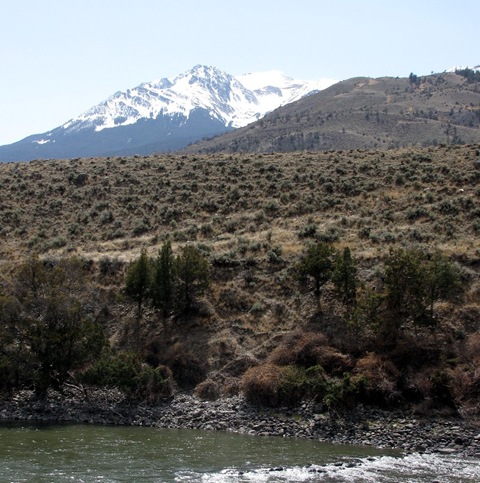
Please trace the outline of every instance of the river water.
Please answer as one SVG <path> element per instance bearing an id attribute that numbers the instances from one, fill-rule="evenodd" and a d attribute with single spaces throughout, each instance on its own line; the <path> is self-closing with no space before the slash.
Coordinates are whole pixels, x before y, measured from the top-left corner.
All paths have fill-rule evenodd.
<path id="1" fill-rule="evenodd" d="M 307 440 L 241 435 L 223 432 L 83 425 L 47 425 L 13 423 L 0 425 L 0 482 L 160 482 L 379 482 L 480 482 L 480 461 L 451 456 L 409 454 L 354 446 L 333 445 Z"/>

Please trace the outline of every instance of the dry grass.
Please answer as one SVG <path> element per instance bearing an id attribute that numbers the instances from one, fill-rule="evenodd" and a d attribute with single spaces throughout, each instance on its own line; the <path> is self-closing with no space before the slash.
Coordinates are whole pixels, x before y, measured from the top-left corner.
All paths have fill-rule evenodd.
<path id="1" fill-rule="evenodd" d="M 243 156 L 218 155 L 198 157 L 154 156 L 142 158 L 89 159 L 1 164 L 0 169 L 2 259 L 19 258 L 32 251 L 55 255 L 75 253 L 94 259 L 104 255 L 131 258 L 145 245 L 153 254 L 168 234 L 179 245 L 191 240 L 206 244 L 216 255 L 227 254 L 233 258 L 258 257 L 276 244 L 282 247 L 284 256 L 297 256 L 303 243 L 297 235 L 307 226 L 316 225 L 316 237 L 329 237 L 339 243 L 347 243 L 355 250 L 369 251 L 383 245 L 418 243 L 440 246 L 454 254 L 478 257 L 478 182 L 480 171 L 475 162 L 480 155 L 479 146 L 445 147 L 381 152 L 369 151 Z M 80 185 L 75 181 L 82 174 L 86 175 Z"/>
<path id="2" fill-rule="evenodd" d="M 295 400 L 294 394 L 290 392 L 283 393 L 282 387 L 288 377 L 288 368 L 278 366 L 271 364 L 266 364 L 249 369 L 242 378 L 242 390 L 248 400 L 253 403 L 262 406 L 274 406 L 287 405 L 291 403 Z"/>

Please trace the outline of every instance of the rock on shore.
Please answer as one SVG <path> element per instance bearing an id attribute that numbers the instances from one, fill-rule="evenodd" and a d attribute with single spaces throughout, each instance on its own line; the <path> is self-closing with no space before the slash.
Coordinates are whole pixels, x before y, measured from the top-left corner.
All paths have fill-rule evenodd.
<path id="1" fill-rule="evenodd" d="M 320 405 L 307 402 L 296 408 L 259 409 L 250 405 L 240 396 L 225 398 L 215 401 L 204 401 L 187 394 L 179 394 L 171 401 L 155 405 L 139 404 L 131 401 L 119 391 L 98 391 L 88 391 L 88 396 L 70 391 L 62 393 L 50 391 L 46 398 L 37 399 L 31 391 L 21 391 L 8 400 L 0 400 L 0 419 L 82 423 L 109 425 L 129 425 L 154 427 L 229 431 L 254 435 L 306 438 L 335 443 L 369 445 L 381 448 L 395 448 L 411 452 L 459 453 L 480 458 L 480 426 L 457 418 L 427 418 L 413 417 L 399 411 L 387 411 L 361 407 L 343 414 L 325 413 Z"/>

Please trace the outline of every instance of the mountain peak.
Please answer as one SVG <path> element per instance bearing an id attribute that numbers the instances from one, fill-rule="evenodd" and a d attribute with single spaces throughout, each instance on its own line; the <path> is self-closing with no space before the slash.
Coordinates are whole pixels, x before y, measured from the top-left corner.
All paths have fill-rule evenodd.
<path id="1" fill-rule="evenodd" d="M 198 64 L 191 69 L 174 77 L 140 85 L 125 92 L 118 92 L 103 102 L 61 126 L 67 130 L 92 129 L 96 131 L 134 124 L 142 119 L 155 119 L 161 115 L 182 115 L 188 118 L 195 109 L 204 109 L 213 117 L 229 127 L 241 127 L 253 121 L 257 120 L 271 110 L 332 84 L 332 81 L 296 81 L 278 71 L 244 75 L 235 77 L 215 67 Z"/>
<path id="2" fill-rule="evenodd" d="M 223 72 L 219 69 L 215 67 L 211 66 L 201 65 L 203 64 L 198 64 L 192 68 L 189 72 L 197 74 L 197 75 L 210 76 L 218 74 L 223 74 Z"/>
<path id="3" fill-rule="evenodd" d="M 59 145 L 68 145 L 74 138 L 76 147 L 81 143 L 81 149 L 70 151 L 66 148 L 61 151 L 61 156 L 99 155 L 106 152 L 124 152 L 138 146 L 149 145 L 144 150 L 152 149 L 161 150 L 179 149 L 200 138 L 244 126 L 259 119 L 272 110 L 333 84 L 336 81 L 303 81 L 295 80 L 278 71 L 233 76 L 215 67 L 198 64 L 191 69 L 176 76 L 143 83 L 124 92 L 118 92 L 102 102 L 50 132 L 32 136 L 16 144 L 28 145 L 22 152 L 30 152 L 32 144 L 35 148 L 33 157 L 58 157 Z M 95 144 L 101 138 L 101 146 L 96 149 Z"/>
<path id="4" fill-rule="evenodd" d="M 188 79 L 191 84 L 198 82 L 202 83 L 206 85 L 213 80 L 220 80 L 223 82 L 231 82 L 234 78 L 229 74 L 215 67 L 198 64 L 191 69 L 185 72 L 178 75 L 172 79 L 172 83 L 174 84 L 182 79 Z"/>

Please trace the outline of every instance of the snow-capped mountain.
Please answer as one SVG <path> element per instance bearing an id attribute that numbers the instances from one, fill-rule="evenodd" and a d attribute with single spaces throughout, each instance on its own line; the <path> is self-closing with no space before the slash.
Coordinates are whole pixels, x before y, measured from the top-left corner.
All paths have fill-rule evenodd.
<path id="1" fill-rule="evenodd" d="M 220 120 L 226 127 L 242 127 L 262 117 L 269 111 L 298 99 L 308 94 L 325 88 L 335 82 L 330 80 L 312 81 L 300 81 L 294 80 L 277 71 L 243 75 L 234 77 L 213 67 L 198 65 L 191 70 L 172 79 L 165 78 L 155 82 L 144 83 L 126 92 L 118 92 L 107 100 L 62 126 L 67 132 L 78 129 L 94 127 L 96 131 L 135 123 L 142 119 L 154 119 L 160 116 L 181 114 L 187 118 L 196 109 L 206 109 L 214 119 Z"/>
<path id="2" fill-rule="evenodd" d="M 143 83 L 125 92 L 119 92 L 75 118 L 47 133 L 31 136 L 11 145 L 0 147 L 0 161 L 71 157 L 127 154 L 177 150 L 206 136 L 210 136 L 246 125 L 261 118 L 268 112 L 332 85 L 335 81 L 327 79 L 312 81 L 294 80 L 277 71 L 245 74 L 235 77 L 216 68 L 197 65 L 191 70 L 172 78 L 164 78 L 157 81 Z"/>

